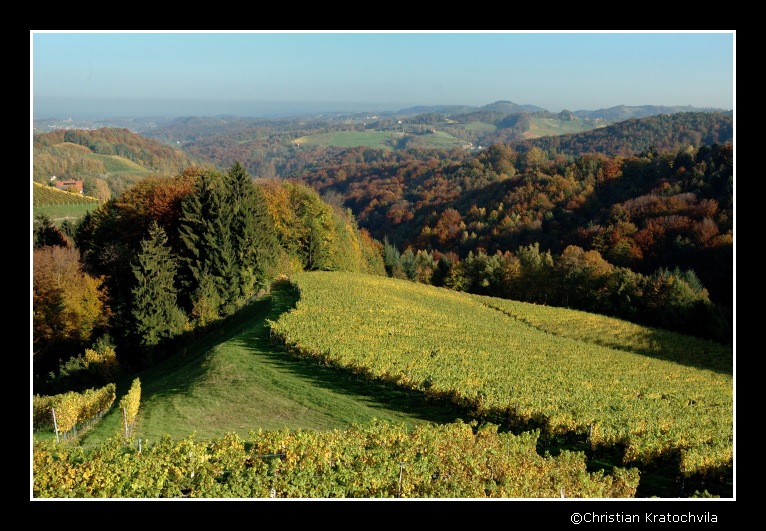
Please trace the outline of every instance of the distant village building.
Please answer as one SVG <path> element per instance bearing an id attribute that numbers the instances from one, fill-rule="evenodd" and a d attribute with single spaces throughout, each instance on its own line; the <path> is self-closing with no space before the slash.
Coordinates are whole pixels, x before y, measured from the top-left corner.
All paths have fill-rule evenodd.
<path id="1" fill-rule="evenodd" d="M 54 182 L 54 185 L 57 189 L 83 194 L 83 180 L 58 180 Z"/>

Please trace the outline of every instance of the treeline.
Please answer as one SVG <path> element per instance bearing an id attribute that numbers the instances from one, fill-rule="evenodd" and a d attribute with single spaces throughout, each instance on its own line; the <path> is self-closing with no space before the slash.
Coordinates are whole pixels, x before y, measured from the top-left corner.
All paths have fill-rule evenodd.
<path id="1" fill-rule="evenodd" d="M 410 246 L 402 253 L 385 239 L 384 244 L 384 260 L 387 273 L 391 276 L 475 294 L 576 309 L 620 318 L 632 322 L 679 332 L 730 344 L 732 340 L 731 322 L 722 308 L 711 302 L 708 293 L 693 270 L 667 269 L 661 268 L 646 276 L 624 267 L 617 267 L 603 259 L 597 250 L 586 251 L 574 245 L 567 247 L 561 255 L 554 256 L 550 251 L 541 251 L 537 243 L 502 253 L 487 255 L 484 250 L 472 251 L 463 260 L 453 253 L 443 254 L 437 251 L 413 250 Z"/>
<path id="2" fill-rule="evenodd" d="M 254 181 L 241 165 L 236 164 L 227 172 L 192 167 L 174 177 L 150 176 L 85 216 L 77 227 L 70 247 L 40 245 L 34 252 L 34 335 L 36 360 L 40 367 L 74 355 L 105 334 L 114 342 L 120 362 L 136 369 L 183 347 L 185 338 L 231 314 L 265 290 L 275 276 L 305 270 L 341 270 L 385 274 L 380 243 L 358 228 L 351 213 L 323 201 L 315 191 L 304 185 L 275 181 Z"/>

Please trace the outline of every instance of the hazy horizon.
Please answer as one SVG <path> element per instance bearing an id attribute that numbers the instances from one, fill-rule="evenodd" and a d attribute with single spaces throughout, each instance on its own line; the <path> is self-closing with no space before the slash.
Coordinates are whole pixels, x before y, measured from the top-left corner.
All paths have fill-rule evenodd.
<path id="1" fill-rule="evenodd" d="M 314 102 L 239 102 L 209 100 L 195 101 L 151 100 L 111 100 L 91 101 L 65 100 L 49 102 L 44 101 L 35 105 L 34 120 L 57 119 L 70 119 L 84 121 L 96 121 L 117 118 L 149 118 L 156 117 L 169 118 L 196 116 L 200 117 L 233 116 L 244 118 L 273 118 L 306 115 L 365 112 L 374 113 L 388 113 L 421 106 L 427 107 L 436 106 L 417 103 L 386 104 Z M 684 107 L 688 105 L 657 103 L 646 103 L 650 106 Z M 608 107 L 599 107 L 590 109 L 566 109 L 573 112 L 602 110 Z M 536 105 L 529 102 L 511 102 L 520 105 Z M 732 110 L 720 108 L 723 112 Z M 447 105 L 465 105 L 459 103 Z"/>
<path id="2" fill-rule="evenodd" d="M 663 105 L 734 110 L 735 38 L 734 31 L 661 32 L 137 32 L 30 31 L 31 114 L 33 118 L 100 119 L 114 117 L 241 115 L 260 116 L 325 112 L 387 112 L 415 106 L 464 105 L 479 107 L 500 101 L 540 107 L 552 112 L 606 109 L 617 106 Z"/>

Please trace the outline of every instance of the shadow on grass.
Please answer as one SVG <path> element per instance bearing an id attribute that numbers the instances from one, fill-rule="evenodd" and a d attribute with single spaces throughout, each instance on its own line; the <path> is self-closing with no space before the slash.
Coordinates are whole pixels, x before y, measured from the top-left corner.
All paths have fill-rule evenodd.
<path id="1" fill-rule="evenodd" d="M 268 321 L 276 321 L 284 313 L 294 308 L 299 298 L 299 291 L 288 282 L 276 282 L 268 296 L 257 300 L 223 321 L 190 344 L 186 350 L 122 382 L 118 388 L 118 398 L 127 391 L 133 378 L 140 377 L 142 385 L 142 402 L 190 392 L 195 384 L 204 378 L 209 369 L 207 362 L 209 351 L 222 343 L 230 342 L 266 362 L 277 371 L 294 375 L 307 384 L 358 400 L 368 408 L 399 413 L 425 422 L 444 423 L 463 421 L 492 422 L 500 425 L 500 430 L 517 432 L 535 429 L 535 425 L 520 426 L 517 419 L 480 418 L 471 408 L 461 408 L 447 401 L 428 400 L 418 391 L 408 390 L 354 374 L 351 370 L 327 366 L 315 359 L 290 352 L 286 347 L 271 338 Z M 724 471 L 721 478 L 714 481 L 689 478 L 680 483 L 677 462 L 654 463 L 642 470 L 637 497 L 654 497 L 668 498 L 683 497 L 704 490 L 723 497 L 731 497 L 731 470 Z M 611 473 L 613 467 L 621 465 L 624 451 L 618 448 L 604 448 L 595 453 L 590 451 L 586 442 L 570 438 L 541 439 L 537 449 L 540 454 L 558 455 L 562 450 L 581 451 L 586 454 L 588 471 L 595 472 L 600 470 Z M 113 408 L 108 425 L 112 431 L 119 428 L 120 412 Z"/>
<path id="2" fill-rule="evenodd" d="M 273 284 L 271 296 L 271 308 L 262 321 L 255 326 L 238 328 L 234 342 L 241 348 L 250 351 L 268 361 L 271 366 L 280 371 L 290 373 L 315 386 L 330 390 L 335 393 L 363 400 L 368 407 L 385 411 L 395 411 L 426 422 L 441 423 L 450 423 L 459 419 L 468 422 L 470 411 L 460 409 L 451 404 L 436 403 L 428 400 L 419 393 L 355 375 L 352 371 L 326 365 L 313 359 L 292 353 L 280 343 L 270 337 L 270 329 L 267 320 L 276 321 L 281 314 L 294 308 L 299 298 L 299 291 L 287 281 Z"/>
<path id="3" fill-rule="evenodd" d="M 203 333 L 194 338 L 187 337 L 184 341 L 186 348 L 181 347 L 179 352 L 142 371 L 123 378 L 117 384 L 117 402 L 128 390 L 133 380 L 139 377 L 141 384 L 141 402 L 146 405 L 166 397 L 192 396 L 196 386 L 205 379 L 211 368 L 209 362 L 211 350 L 227 342 L 259 358 L 278 373 L 291 374 L 306 384 L 357 400 L 362 407 L 383 412 L 392 412 L 424 422 L 446 423 L 467 417 L 467 412 L 461 412 L 451 405 L 429 403 L 421 395 L 389 385 L 364 380 L 340 370 L 333 370 L 310 359 L 292 354 L 285 347 L 271 339 L 269 321 L 276 321 L 280 315 L 294 308 L 299 298 L 299 291 L 288 282 L 282 281 L 273 284 L 269 295 L 254 301 L 233 315 L 216 323 Z M 120 431 L 121 415 L 116 403 L 95 428 L 82 436 L 80 444 L 87 447 L 97 444 Z"/>

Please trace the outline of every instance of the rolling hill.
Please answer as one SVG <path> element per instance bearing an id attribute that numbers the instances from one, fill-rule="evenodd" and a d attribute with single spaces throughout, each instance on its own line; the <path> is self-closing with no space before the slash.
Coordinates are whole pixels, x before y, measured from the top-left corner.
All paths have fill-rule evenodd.
<path id="1" fill-rule="evenodd" d="M 730 347 L 590 314 L 465 294 L 395 279 L 347 273 L 301 273 L 293 279 L 294 287 L 278 283 L 270 295 L 242 311 L 180 355 L 139 374 L 144 391 L 135 434 L 147 441 L 159 441 L 165 433 L 179 440 L 194 432 L 196 441 L 217 440 L 231 432 L 246 438 L 259 430 L 344 430 L 381 420 L 420 428 L 475 420 L 495 423 L 516 433 L 539 432 L 538 453 L 558 453 L 565 447 L 585 454 L 591 470 L 613 465 L 638 469 L 645 480 L 637 495 L 674 496 L 678 478 L 684 478 L 688 488 L 702 484 L 714 494 L 728 496 L 733 462 L 733 398 Z M 102 445 L 121 429 L 120 412 L 113 410 L 82 439 L 86 448 Z"/>
<path id="2" fill-rule="evenodd" d="M 85 192 L 104 200 L 117 194 L 131 184 L 151 174 L 176 175 L 188 166 L 198 165 L 190 156 L 166 144 L 147 138 L 123 128 L 102 128 L 91 130 L 63 129 L 33 135 L 33 182 L 46 183 L 53 177 L 84 180 Z"/>

